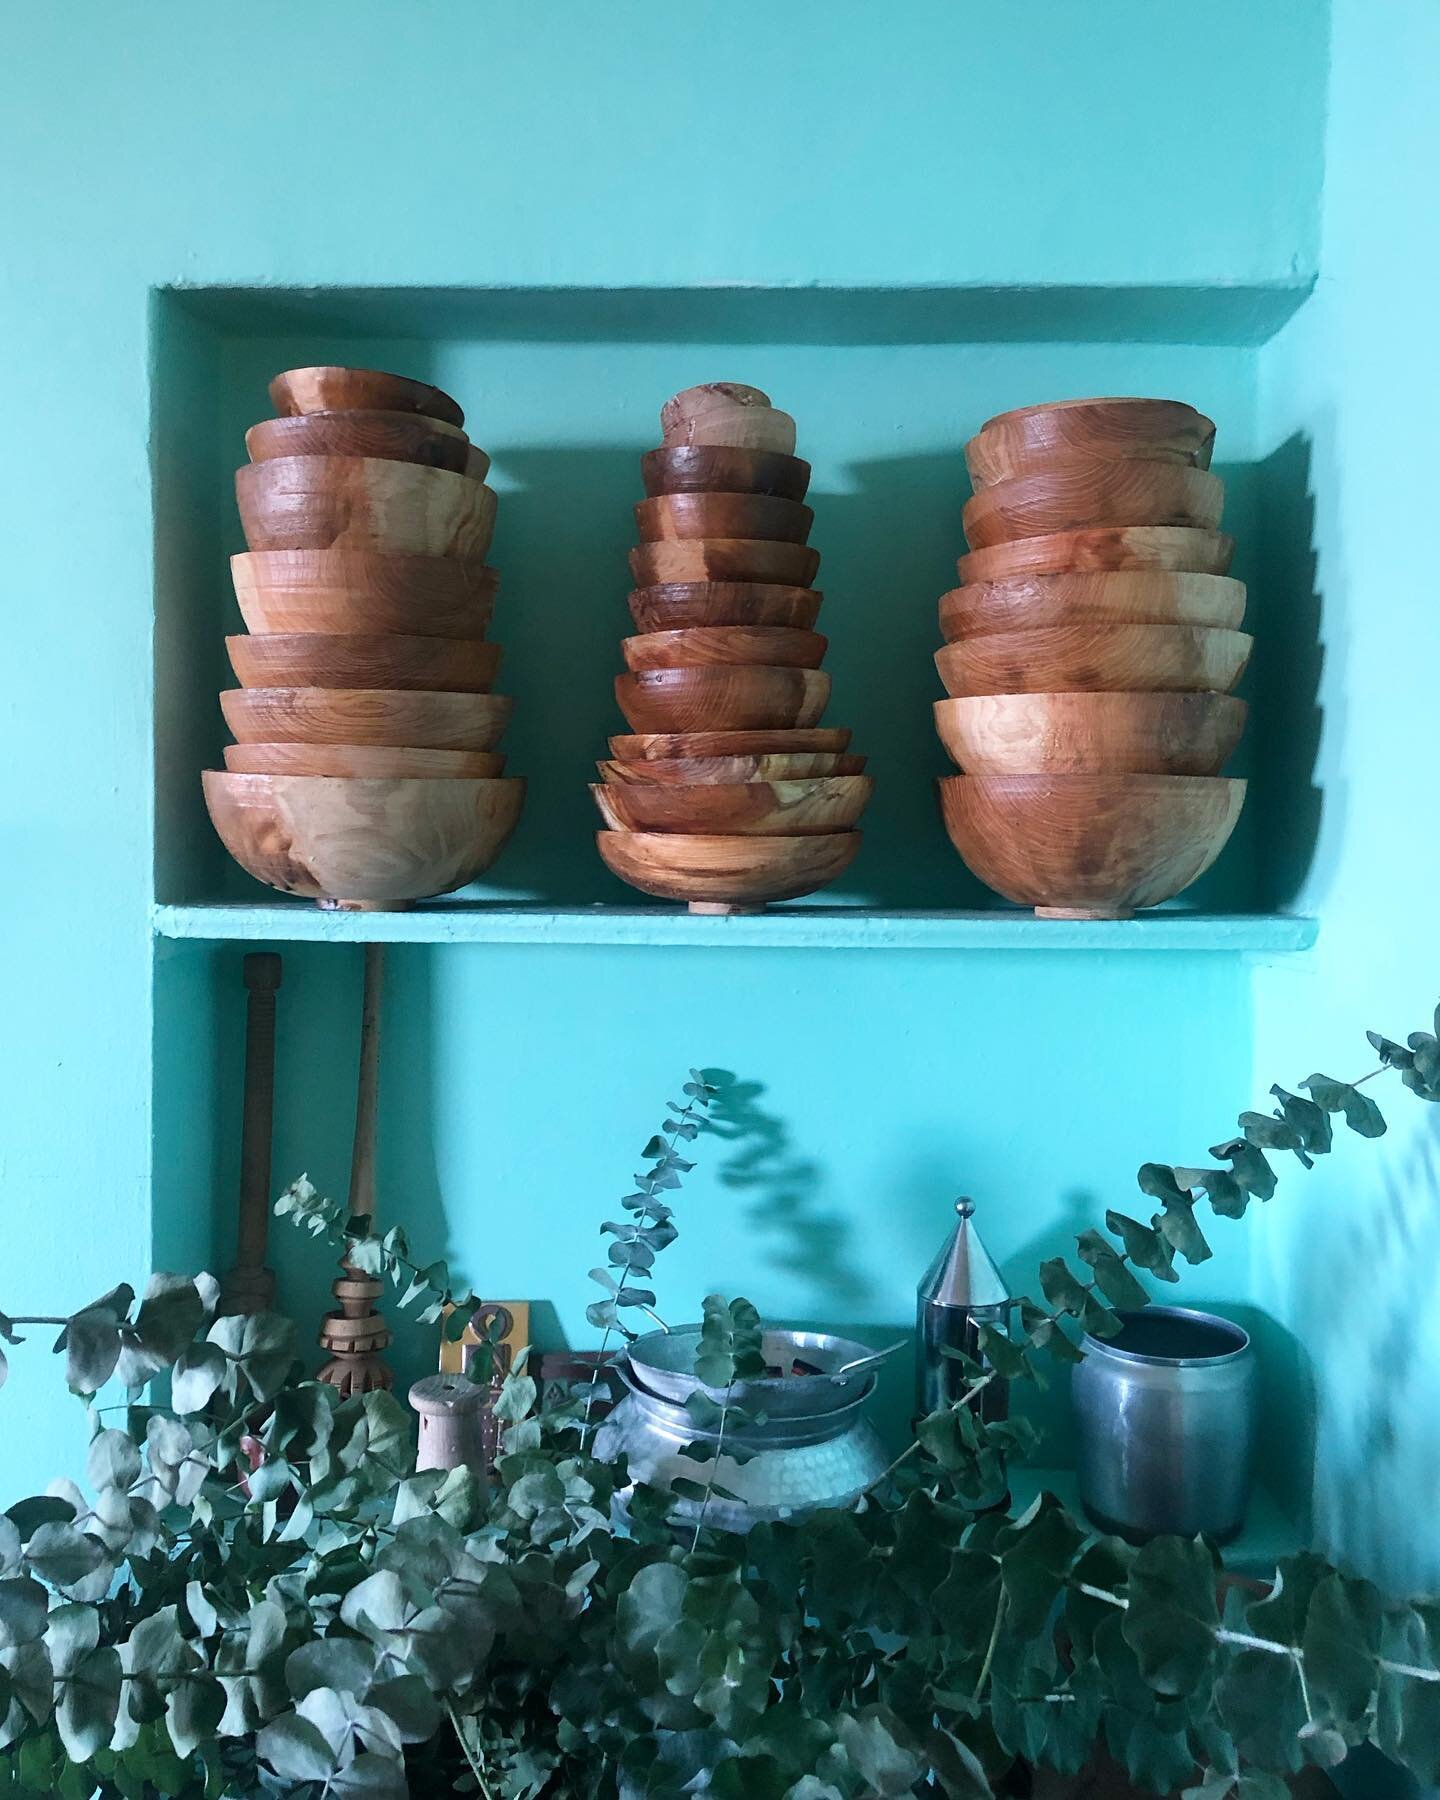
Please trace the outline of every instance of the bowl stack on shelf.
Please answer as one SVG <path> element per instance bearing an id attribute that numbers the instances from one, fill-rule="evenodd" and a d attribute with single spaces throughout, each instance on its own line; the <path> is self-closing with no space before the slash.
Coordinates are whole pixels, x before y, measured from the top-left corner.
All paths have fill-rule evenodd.
<path id="1" fill-rule="evenodd" d="M 641 458 L 647 498 L 635 507 L 641 541 L 629 556 L 636 585 L 629 602 L 638 633 L 622 643 L 628 671 L 616 678 L 616 696 L 632 732 L 609 740 L 613 758 L 598 765 L 603 781 L 591 788 L 606 826 L 596 837 L 606 864 L 629 885 L 704 913 L 750 912 L 821 888 L 848 868 L 860 845 L 855 825 L 873 789 L 861 757 L 848 755 L 849 730 L 820 727 L 831 681 L 819 668 L 827 643 L 814 629 L 823 596 L 813 588 L 820 554 L 806 546 L 813 515 L 804 502 L 810 465 L 795 456 L 795 422 L 753 387 L 717 382 L 685 390 L 661 408 L 663 444 Z"/>
<path id="2" fill-rule="evenodd" d="M 970 553 L 959 558 L 960 586 L 942 596 L 938 609 L 945 645 L 935 657 L 948 697 L 934 706 L 939 736 L 961 773 L 938 782 L 943 818 L 953 844 L 976 876 L 1007 898 L 1055 918 L 1122 918 L 1175 896 L 1210 866 L 1232 833 L 1247 785 L 1218 774 L 1243 733 L 1247 705 L 1230 693 L 1244 670 L 1253 640 L 1241 630 L 1246 589 L 1227 575 L 1234 542 L 1220 531 L 1224 483 L 1209 470 L 1215 427 L 1188 404 L 1154 399 L 1094 399 L 1025 408 L 991 419 L 965 449 L 974 492 L 963 513 Z"/>
<path id="3" fill-rule="evenodd" d="M 486 563 L 498 498 L 485 481 L 490 458 L 469 443 L 458 404 L 428 384 L 374 371 L 320 366 L 283 372 L 269 386 L 277 414 L 246 433 L 251 463 L 237 472 L 236 488 L 248 552 L 231 558 L 235 593 L 249 634 L 226 639 L 240 689 L 221 694 L 222 710 L 237 743 L 225 749 L 226 771 L 206 771 L 203 788 L 212 819 L 229 852 L 259 881 L 334 909 L 387 910 L 462 886 L 489 865 L 515 827 L 524 797 L 524 781 L 503 777 L 504 758 L 495 749 L 509 719 L 512 700 L 492 694 L 501 650 L 486 637 L 499 577 Z"/>

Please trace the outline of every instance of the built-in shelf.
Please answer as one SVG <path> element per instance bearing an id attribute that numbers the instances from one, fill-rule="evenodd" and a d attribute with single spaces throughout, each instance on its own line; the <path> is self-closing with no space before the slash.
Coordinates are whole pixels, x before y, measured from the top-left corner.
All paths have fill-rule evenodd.
<path id="1" fill-rule="evenodd" d="M 1125 921 L 1068 921 L 1040 919 L 1018 911 L 935 912 L 875 911 L 857 907 L 777 907 L 758 914 L 727 917 L 695 916 L 674 906 L 624 907 L 605 905 L 570 909 L 473 903 L 423 905 L 401 912 L 365 913 L 326 912 L 308 903 L 159 905 L 152 916 L 156 933 L 167 938 L 240 941 L 444 943 L 892 950 L 1115 950 L 1285 953 L 1307 949 L 1316 939 L 1317 921 L 1299 917 L 1260 915 L 1209 915 L 1160 911 Z"/>

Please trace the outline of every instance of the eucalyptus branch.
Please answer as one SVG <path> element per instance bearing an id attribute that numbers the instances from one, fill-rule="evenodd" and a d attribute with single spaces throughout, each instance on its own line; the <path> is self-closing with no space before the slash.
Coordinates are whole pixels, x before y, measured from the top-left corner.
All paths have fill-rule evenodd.
<path id="1" fill-rule="evenodd" d="M 471 1749 L 466 1732 L 451 1700 L 447 1697 L 444 1703 L 444 1709 L 468 1765 L 484 1800 L 493 1800 L 482 1765 Z"/>

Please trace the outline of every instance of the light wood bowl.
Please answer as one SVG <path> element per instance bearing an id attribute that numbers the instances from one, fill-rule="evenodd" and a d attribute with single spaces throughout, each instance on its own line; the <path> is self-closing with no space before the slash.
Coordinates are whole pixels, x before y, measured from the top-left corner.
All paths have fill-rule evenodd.
<path id="1" fill-rule="evenodd" d="M 415 413 L 434 418 L 460 429 L 464 424 L 464 412 L 449 395 L 425 382 L 379 371 L 337 366 L 314 366 L 289 370 L 276 375 L 268 385 L 271 402 L 278 414 L 289 415 L 359 409 Z"/>
<path id="2" fill-rule="evenodd" d="M 242 743 L 286 742 L 482 751 L 495 749 L 509 721 L 514 701 L 508 696 L 387 690 L 346 690 L 321 688 L 233 689 L 220 694 L 221 711 L 233 736 Z"/>
<path id="3" fill-rule="evenodd" d="M 679 583 L 727 583 L 747 581 L 804 588 L 811 587 L 819 568 L 821 553 L 805 545 L 766 540 L 742 539 L 692 539 L 643 543 L 629 551 L 629 561 L 637 587 Z"/>
<path id="4" fill-rule="evenodd" d="M 1218 774 L 1240 740 L 1248 710 L 1245 702 L 1225 694 L 1188 692 L 1059 692 L 986 695 L 935 702 L 936 729 L 953 762 L 967 774 L 1012 774 L 1145 773 L 1208 776 Z"/>
<path id="5" fill-rule="evenodd" d="M 628 669 L 635 670 L 713 665 L 765 665 L 777 667 L 818 668 L 827 649 L 827 638 L 817 633 L 780 626 L 725 625 L 649 632 L 622 640 L 621 647 Z"/>
<path id="6" fill-rule="evenodd" d="M 1163 570 L 1223 575 L 1228 571 L 1235 544 L 1229 535 L 1190 527 L 1168 526 L 1106 526 L 1026 538 L 971 552 L 958 558 L 957 569 L 961 583 L 969 584 L 1064 572 L 1131 570 Z"/>
<path id="7" fill-rule="evenodd" d="M 820 753 L 783 752 L 764 754 L 671 758 L 639 758 L 599 761 L 596 766 L 604 781 L 615 785 L 673 783 L 697 784 L 795 780 L 824 776 L 849 776 L 862 774 L 867 760 L 864 756 Z"/>
<path id="8" fill-rule="evenodd" d="M 874 781 L 867 776 L 744 781 L 739 783 L 592 785 L 591 792 L 606 824 L 615 829 L 644 832 L 781 836 L 830 834 L 853 828 L 873 792 Z"/>
<path id="9" fill-rule="evenodd" d="M 1170 462 L 1209 469 L 1216 429 L 1214 423 L 1186 403 L 1146 398 L 1103 398 L 1071 400 L 1011 410 L 989 419 L 967 445 L 964 457 L 976 490 L 1023 473 L 1076 460 L 1146 460 Z"/>
<path id="10" fill-rule="evenodd" d="M 699 492 L 771 495 L 794 501 L 804 501 L 812 471 L 809 463 L 795 456 L 769 451 L 744 449 L 721 445 L 679 445 L 654 449 L 641 456 L 642 478 L 647 495 Z"/>
<path id="11" fill-rule="evenodd" d="M 1073 624 L 966 639 L 946 645 L 935 653 L 936 666 L 951 697 L 1024 693 L 1170 691 L 1227 693 L 1244 671 L 1254 640 L 1249 634 L 1209 627 L 1111 624 L 1084 620 Z"/>
<path id="12" fill-rule="evenodd" d="M 377 778 L 494 778 L 502 775 L 506 758 L 498 753 L 378 746 L 283 742 L 226 745 L 224 756 L 226 767 L 231 772 Z"/>
<path id="13" fill-rule="evenodd" d="M 743 384 L 723 382 L 702 384 L 680 391 L 662 406 L 660 415 L 664 448 L 693 445 L 717 445 L 794 455 L 796 437 L 794 419 L 772 406 L 767 395 L 760 390 Z"/>
<path id="14" fill-rule="evenodd" d="M 388 634 L 288 633 L 258 636 L 228 635 L 225 646 L 237 679 L 247 688 L 409 689 L 482 694 L 491 689 L 501 661 L 501 646 L 485 641 Z"/>
<path id="15" fill-rule="evenodd" d="M 653 669 L 616 676 L 615 689 L 620 708 L 633 731 L 671 733 L 805 728 L 817 724 L 830 695 L 830 677 L 820 670 L 755 666 L 713 666 L 707 667 Z"/>
<path id="16" fill-rule="evenodd" d="M 377 458 L 294 456 L 249 464 L 236 472 L 236 492 L 247 543 L 251 550 L 347 549 L 411 555 L 448 556 L 483 562 L 493 533 L 498 495 L 486 485 L 454 471 Z"/>
<path id="17" fill-rule="evenodd" d="M 1066 573 L 975 583 L 950 590 L 939 598 L 939 624 L 946 641 L 1010 631 L 1023 631 L 1078 622 L 1184 624 L 1237 629 L 1244 620 L 1246 585 L 1227 576 L 1142 570 L 1099 573 Z"/>
<path id="18" fill-rule="evenodd" d="M 397 556 L 346 550 L 284 550 L 241 553 L 230 558 L 232 578 L 242 616 L 251 632 L 294 631 L 379 632 L 475 639 L 485 636 L 500 579 L 497 571 L 481 563 L 440 556 Z"/>
<path id="19" fill-rule="evenodd" d="M 1125 918 L 1139 908 L 1158 905 L 1180 893 L 1213 863 L 1231 834 L 1244 801 L 1244 780 L 1187 776 L 1078 774 L 1074 775 L 959 775 L 938 781 L 943 820 L 951 841 L 972 872 L 997 893 L 1044 916 L 1067 918 Z"/>
<path id="20" fill-rule="evenodd" d="M 845 754 L 852 734 L 848 728 L 773 729 L 771 730 L 705 731 L 674 733 L 643 733 L 613 736 L 608 740 L 613 756 L 621 761 L 678 759 L 781 754 Z"/>
<path id="21" fill-rule="evenodd" d="M 1224 506 L 1224 482 L 1210 471 L 1164 462 L 1116 461 L 1024 474 L 988 486 L 973 496 L 963 508 L 963 528 L 972 550 L 1070 530 L 1100 526 L 1169 525 L 1211 530 L 1218 528 Z"/>
<path id="22" fill-rule="evenodd" d="M 757 539 L 798 544 L 806 543 L 813 521 L 813 510 L 802 503 L 763 495 L 719 493 L 682 493 L 657 496 L 636 503 L 634 509 L 638 533 L 643 542 L 680 541 L 711 539 Z"/>
<path id="23" fill-rule="evenodd" d="M 814 627 L 824 597 L 818 590 L 753 582 L 690 582 L 635 588 L 629 595 L 630 611 L 640 632 L 649 632 L 728 625 L 777 626 L 808 630 Z"/>
<path id="24" fill-rule="evenodd" d="M 602 830 L 596 842 L 608 867 L 622 880 L 651 896 L 689 903 L 691 911 L 731 913 L 761 910 L 767 903 L 794 898 L 823 887 L 844 873 L 860 850 L 861 833 L 853 830 L 826 836 L 770 837 L 739 835 L 713 836 Z"/>
<path id="25" fill-rule="evenodd" d="M 213 823 L 232 856 L 257 880 L 280 890 L 347 910 L 387 910 L 464 886 L 491 863 L 515 828 L 526 786 L 520 779 L 380 779 L 208 772 L 204 776 L 204 793 Z"/>
<path id="26" fill-rule="evenodd" d="M 455 426 L 416 413 L 354 410 L 338 412 L 299 414 L 260 421 L 246 433 L 246 448 L 252 462 L 296 455 L 328 455 L 399 460 L 468 474 L 472 448 L 465 433 Z"/>

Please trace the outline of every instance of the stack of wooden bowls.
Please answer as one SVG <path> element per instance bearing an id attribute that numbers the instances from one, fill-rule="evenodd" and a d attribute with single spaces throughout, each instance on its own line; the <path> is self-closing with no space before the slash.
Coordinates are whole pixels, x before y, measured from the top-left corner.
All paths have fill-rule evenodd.
<path id="1" fill-rule="evenodd" d="M 399 376 L 337 366 L 283 372 L 269 386 L 277 414 L 246 434 L 251 463 L 237 472 L 236 488 L 248 552 L 231 558 L 235 591 L 248 633 L 226 639 L 240 688 L 220 695 L 225 719 L 238 742 L 225 750 L 226 771 L 203 776 L 210 816 L 231 854 L 262 883 L 338 908 L 381 911 L 462 886 L 487 867 L 513 830 L 523 802 L 524 781 L 501 776 L 505 760 L 496 750 L 513 702 L 492 692 L 501 650 L 486 637 L 499 577 L 486 563 L 498 498 L 485 481 L 490 459 L 465 436 L 461 407 L 433 386 Z"/>
<path id="2" fill-rule="evenodd" d="M 847 754 L 850 731 L 819 726 L 831 684 L 820 668 L 827 640 L 814 630 L 823 596 L 813 587 L 820 556 L 806 545 L 814 514 L 804 503 L 810 465 L 795 456 L 795 423 L 755 387 L 716 382 L 685 390 L 661 408 L 663 444 L 641 458 L 646 497 L 635 509 L 641 541 L 629 557 L 636 584 L 629 603 L 638 633 L 622 642 L 627 671 L 616 679 L 616 696 L 632 733 L 612 738 L 594 795 L 607 828 L 597 834 L 601 854 L 612 871 L 642 892 L 688 903 L 693 912 L 747 912 L 824 887 L 850 866 L 861 840 L 854 826 L 874 787 L 861 758 Z"/>
<path id="3" fill-rule="evenodd" d="M 948 698 L 935 704 L 938 734 L 962 774 L 939 781 L 943 819 L 955 847 L 978 878 L 1006 897 L 1055 918 L 1116 918 L 1174 897 L 1209 867 L 1230 836 L 1244 799 L 1245 783 L 1218 774 L 1244 730 L 1246 705 L 1230 693 L 1244 670 L 1253 640 L 1241 631 L 1245 586 L 1227 576 L 1234 541 L 1220 532 L 1224 483 L 1209 470 L 1215 427 L 1200 412 L 1180 402 L 1136 398 L 1068 401 L 1005 413 L 989 421 L 965 448 L 974 492 L 963 513 L 970 553 L 959 559 L 960 584 L 938 603 L 944 645 L 935 658 Z"/>

